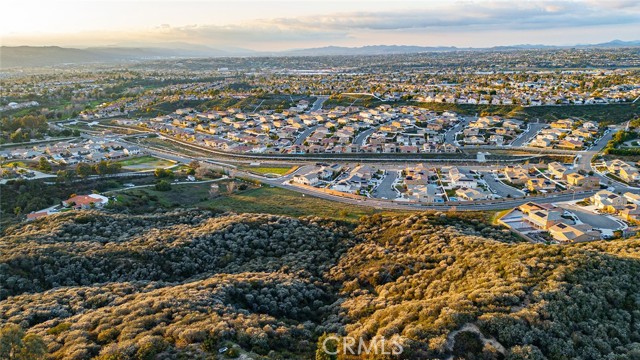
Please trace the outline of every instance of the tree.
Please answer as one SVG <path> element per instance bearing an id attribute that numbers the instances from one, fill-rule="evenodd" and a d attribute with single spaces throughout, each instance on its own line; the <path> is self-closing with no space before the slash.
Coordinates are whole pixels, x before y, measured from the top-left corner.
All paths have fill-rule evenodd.
<path id="1" fill-rule="evenodd" d="M 58 170 L 56 174 L 57 176 L 56 180 L 59 182 L 65 182 L 69 179 L 71 174 L 68 171 L 64 170 Z"/>
<path id="2" fill-rule="evenodd" d="M 85 177 L 89 176 L 92 172 L 92 168 L 89 164 L 81 162 L 82 163 L 78 163 L 76 170 L 77 175 L 84 178 Z"/>
<path id="3" fill-rule="evenodd" d="M 154 172 L 154 175 L 159 178 L 171 178 L 173 177 L 173 173 L 171 170 L 160 168 L 156 168 Z"/>
<path id="4" fill-rule="evenodd" d="M 95 165 L 94 166 L 94 171 L 99 175 L 103 175 L 108 173 L 109 171 L 109 166 L 107 162 L 108 161 L 102 160 Z"/>
<path id="5" fill-rule="evenodd" d="M 158 191 L 170 191 L 171 189 L 171 185 L 168 181 L 164 180 L 160 180 L 155 186 L 155 189 Z"/>
<path id="6" fill-rule="evenodd" d="M 48 172 L 52 170 L 51 164 L 49 162 L 45 157 L 41 157 L 40 156 L 39 161 L 38 169 L 42 171 Z"/>
<path id="7" fill-rule="evenodd" d="M 1 328 L 0 329 L 0 359 L 13 360 L 31 360 L 42 359 L 46 353 L 46 345 L 40 336 L 33 334 L 26 335 L 20 326 L 15 324 L 8 324 Z"/>

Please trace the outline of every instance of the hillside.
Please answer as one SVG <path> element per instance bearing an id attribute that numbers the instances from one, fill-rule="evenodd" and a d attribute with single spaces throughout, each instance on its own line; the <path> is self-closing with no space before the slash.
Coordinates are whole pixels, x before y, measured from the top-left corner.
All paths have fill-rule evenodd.
<path id="1" fill-rule="evenodd" d="M 294 218 L 274 215 L 215 213 L 199 210 L 176 210 L 146 215 L 126 215 L 101 212 L 67 213 L 7 229 L 0 244 L 0 324 L 14 323 L 43 338 L 52 359 L 133 359 L 216 358 L 219 347 L 230 347 L 226 356 L 242 353 L 254 358 L 313 358 L 318 338 L 326 333 L 359 337 L 369 340 L 378 335 L 398 341 L 403 347 L 402 359 L 574 359 L 628 359 L 640 357 L 640 239 L 565 246 L 547 246 L 522 243 L 507 231 L 488 224 L 488 215 L 464 213 L 365 216 L 355 225 L 312 217 Z"/>

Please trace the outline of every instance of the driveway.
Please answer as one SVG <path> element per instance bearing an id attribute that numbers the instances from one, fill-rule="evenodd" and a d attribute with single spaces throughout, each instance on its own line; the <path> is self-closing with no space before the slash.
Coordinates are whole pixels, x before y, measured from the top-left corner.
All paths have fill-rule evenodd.
<path id="1" fill-rule="evenodd" d="M 578 206 L 570 204 L 558 204 L 558 206 L 562 208 L 570 211 L 576 215 L 581 222 L 588 224 L 595 228 L 615 230 L 621 228 L 621 225 L 617 222 L 607 217 L 607 216 L 595 213 L 583 209 Z"/>
<path id="2" fill-rule="evenodd" d="M 509 194 L 512 197 L 521 197 L 525 195 L 518 190 L 499 181 L 495 179 L 493 174 L 489 172 L 482 172 L 480 173 L 485 176 L 482 179 L 487 183 L 490 188 L 494 190 L 496 194 L 500 196 L 506 198 Z"/>
<path id="3" fill-rule="evenodd" d="M 394 199 L 399 195 L 394 188 L 393 184 L 396 179 L 398 175 L 398 171 L 387 171 L 387 174 L 380 184 L 373 193 L 373 196 L 377 198 Z"/>

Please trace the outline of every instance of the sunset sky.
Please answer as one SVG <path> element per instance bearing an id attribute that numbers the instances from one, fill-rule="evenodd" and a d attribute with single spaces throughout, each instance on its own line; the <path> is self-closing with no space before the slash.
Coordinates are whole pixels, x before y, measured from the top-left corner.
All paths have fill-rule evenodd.
<path id="1" fill-rule="evenodd" d="M 257 50 L 279 50 L 325 46 L 329 45 L 354 46 L 385 44 L 480 47 L 517 44 L 541 44 L 564 45 L 604 42 L 616 39 L 637 41 L 640 36 L 640 0 L 567 1 L 500 1 L 496 0 L 438 1 L 347 0 L 343 1 L 289 0 L 279 1 L 251 0 L 218 1 L 156 0 L 121 1 L 86 0 L 60 1 L 9 0 L 2 2 L 0 16 L 0 34 L 2 45 L 53 45 L 79 47 L 98 46 L 165 46 L 180 42 L 220 48 L 245 48 Z"/>

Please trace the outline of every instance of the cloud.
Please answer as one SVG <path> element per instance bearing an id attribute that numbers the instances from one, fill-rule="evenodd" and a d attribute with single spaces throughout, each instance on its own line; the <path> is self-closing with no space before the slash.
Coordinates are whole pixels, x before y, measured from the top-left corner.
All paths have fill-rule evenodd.
<path id="1" fill-rule="evenodd" d="M 95 45 L 98 41 L 102 45 L 127 41 L 166 42 L 178 41 L 223 47 L 279 48 L 306 47 L 327 44 L 343 44 L 350 40 L 368 38 L 375 42 L 376 38 L 388 38 L 393 35 L 436 35 L 467 34 L 477 37 L 487 34 L 502 33 L 506 35 L 523 34 L 522 42 L 530 41 L 526 35 L 547 34 L 554 29 L 566 33 L 589 28 L 592 34 L 594 28 L 601 27 L 626 29 L 640 23 L 640 2 L 633 0 L 587 0 L 583 1 L 571 0 L 547 1 L 540 0 L 518 1 L 494 0 L 469 0 L 445 2 L 396 2 L 386 10 L 372 4 L 370 11 L 320 12 L 312 16 L 298 16 L 266 18 L 238 21 L 226 24 L 199 24 L 174 26 L 164 23 L 145 29 L 121 31 L 98 31 L 55 35 L 57 39 L 65 38 L 75 44 Z M 14 43 L 24 40 L 25 36 L 17 37 L 5 37 L 2 41 Z M 41 34 L 37 36 L 40 42 L 50 41 L 54 35 Z M 626 35 L 612 32 L 610 39 L 617 38 Z M 589 42 L 589 38 L 576 38 L 576 42 Z"/>
<path id="2" fill-rule="evenodd" d="M 280 18 L 263 21 L 274 25 L 293 28 L 324 29 L 351 31 L 360 29 L 373 30 L 425 29 L 439 29 L 446 30 L 476 27 L 512 29 L 540 29 L 618 24 L 629 23 L 640 23 L 640 8 L 620 0 L 616 7 L 608 3 L 588 3 L 572 1 L 517 1 L 477 1 L 475 2 L 457 2 L 444 6 L 434 6 L 427 8 L 409 9 L 400 11 L 339 13 L 299 18 Z"/>

